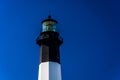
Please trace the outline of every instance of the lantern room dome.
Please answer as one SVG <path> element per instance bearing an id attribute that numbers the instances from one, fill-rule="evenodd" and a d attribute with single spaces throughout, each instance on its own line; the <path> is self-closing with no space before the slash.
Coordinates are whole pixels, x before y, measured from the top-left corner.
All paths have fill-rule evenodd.
<path id="1" fill-rule="evenodd" d="M 58 23 L 56 20 L 52 19 L 51 14 L 50 16 L 49 14 L 48 19 L 43 20 L 42 23 L 46 22 L 47 21 L 52 21 L 56 23 Z"/>

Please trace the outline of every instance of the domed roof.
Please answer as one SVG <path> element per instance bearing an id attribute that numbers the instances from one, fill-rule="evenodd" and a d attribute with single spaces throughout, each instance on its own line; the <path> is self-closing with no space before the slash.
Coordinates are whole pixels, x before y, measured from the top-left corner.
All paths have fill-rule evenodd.
<path id="1" fill-rule="evenodd" d="M 50 15 L 49 15 L 47 19 L 43 20 L 42 23 L 49 21 L 52 21 L 58 23 L 56 20 L 52 19 Z"/>

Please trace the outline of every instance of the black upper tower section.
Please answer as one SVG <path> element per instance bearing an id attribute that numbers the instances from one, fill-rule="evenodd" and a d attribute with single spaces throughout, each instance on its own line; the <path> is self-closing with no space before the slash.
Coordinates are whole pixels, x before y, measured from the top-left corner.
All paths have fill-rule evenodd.
<path id="1" fill-rule="evenodd" d="M 63 38 L 62 40 L 59 36 L 59 33 L 57 32 L 57 28 L 56 24 L 57 26 L 57 21 L 51 18 L 51 16 L 48 16 L 48 19 L 43 20 L 42 23 L 42 31 L 37 39 L 37 43 L 40 47 L 41 45 L 40 50 L 40 55 L 41 53 L 40 57 L 41 55 L 40 60 L 40 62 L 45 62 L 49 61 L 56 62 L 60 63 L 60 59 L 59 48 L 62 43 L 63 43 Z"/>

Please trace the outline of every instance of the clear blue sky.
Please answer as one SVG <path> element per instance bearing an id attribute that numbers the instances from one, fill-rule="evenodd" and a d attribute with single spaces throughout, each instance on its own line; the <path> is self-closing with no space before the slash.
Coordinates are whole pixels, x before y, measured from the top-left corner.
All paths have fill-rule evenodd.
<path id="1" fill-rule="evenodd" d="M 64 39 L 64 43 L 61 47 L 61 58 L 62 72 L 62 76 L 63 80 L 120 80 L 120 2 L 116 1 L 98 0 L 0 0 L 0 80 L 37 80 L 38 76 L 39 55 L 40 55 L 39 47 L 36 43 L 36 38 L 38 37 L 41 30 L 41 21 L 47 17 L 50 11 L 54 19 L 58 20 L 59 23 L 58 26 L 59 31 Z"/>

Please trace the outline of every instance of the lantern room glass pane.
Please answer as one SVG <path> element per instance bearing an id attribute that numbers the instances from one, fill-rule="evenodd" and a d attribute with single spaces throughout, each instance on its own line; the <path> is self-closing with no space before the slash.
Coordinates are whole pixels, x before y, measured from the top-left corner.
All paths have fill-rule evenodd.
<path id="1" fill-rule="evenodd" d="M 56 27 L 56 23 L 51 21 L 46 21 L 48 22 L 44 22 L 42 28 L 42 32 L 48 31 L 52 31 L 56 32 L 57 31 Z"/>

